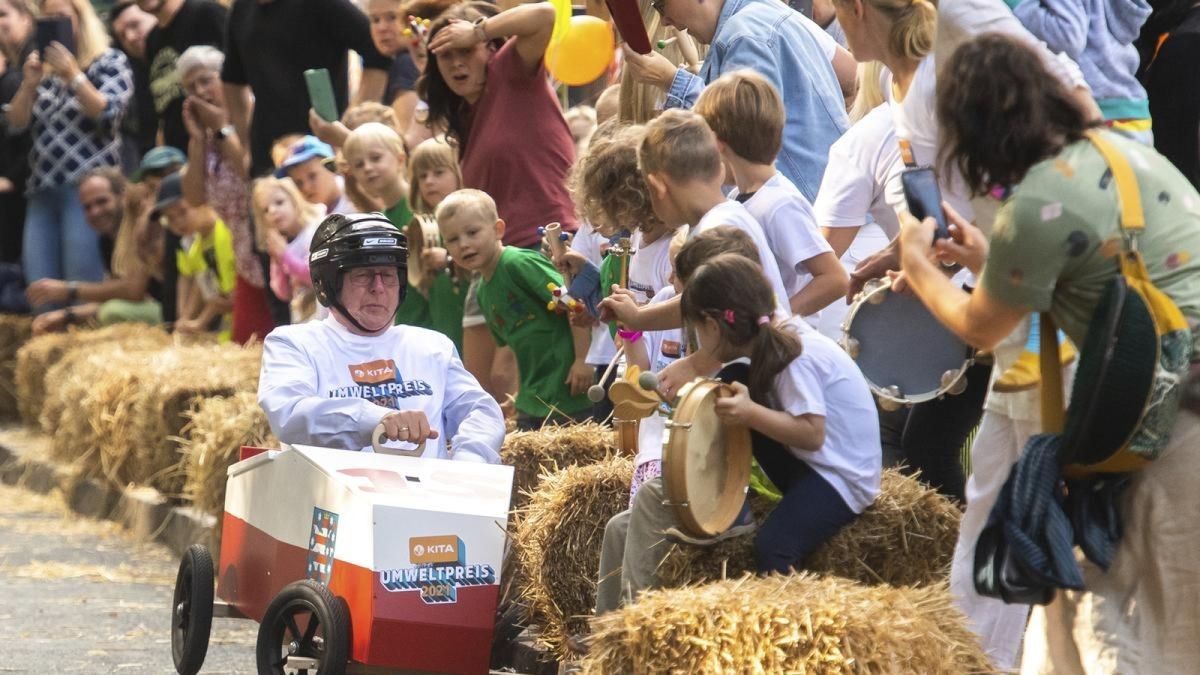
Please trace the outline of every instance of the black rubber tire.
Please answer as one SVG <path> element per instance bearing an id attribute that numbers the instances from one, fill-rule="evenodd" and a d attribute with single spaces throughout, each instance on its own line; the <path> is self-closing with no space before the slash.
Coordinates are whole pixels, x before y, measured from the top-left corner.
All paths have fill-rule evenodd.
<path id="1" fill-rule="evenodd" d="M 196 675 L 200 670 L 205 659 L 210 637 L 213 614 L 214 594 L 214 574 L 212 557 L 207 547 L 201 544 L 194 544 L 185 553 L 181 561 L 174 590 L 172 605 L 171 641 L 174 665 L 179 675 Z"/>
<path id="2" fill-rule="evenodd" d="M 344 601 L 332 594 L 325 586 L 308 579 L 290 583 L 272 601 L 266 611 L 259 629 L 256 650 L 257 667 L 259 675 L 283 675 L 288 654 L 283 653 L 286 636 L 296 645 L 295 655 L 317 658 L 319 663 L 316 675 L 345 675 L 349 655 L 350 629 L 349 611 Z M 309 614 L 309 621 L 304 632 L 300 631 L 294 617 L 299 613 Z M 319 631 L 320 643 L 314 641 Z"/>

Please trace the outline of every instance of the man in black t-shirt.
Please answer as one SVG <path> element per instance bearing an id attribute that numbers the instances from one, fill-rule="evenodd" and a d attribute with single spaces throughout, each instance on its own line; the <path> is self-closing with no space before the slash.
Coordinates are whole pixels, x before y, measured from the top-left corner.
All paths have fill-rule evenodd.
<path id="1" fill-rule="evenodd" d="M 149 84 L 165 145 L 184 149 L 188 146 L 189 136 L 182 120 L 182 107 L 185 96 L 176 68 L 177 57 L 190 47 L 200 45 L 213 46 L 223 50 L 226 31 L 227 10 L 213 0 L 136 0 L 139 7 L 157 18 L 158 25 L 146 38 L 146 62 L 149 68 Z"/>
<path id="2" fill-rule="evenodd" d="M 270 152 L 271 142 L 287 133 L 309 134 L 308 111 L 311 107 L 303 73 L 309 69 L 326 68 L 330 73 L 339 114 L 346 109 L 348 102 L 348 49 L 362 56 L 364 69 L 355 102 L 381 100 L 391 60 L 378 53 L 372 42 L 367 16 L 347 0 L 235 0 L 230 12 L 226 45 L 226 58 L 222 74 L 226 89 L 226 103 L 233 123 L 251 153 L 252 175 L 259 176 L 273 170 Z M 250 103 L 251 90 L 254 95 L 254 105 Z"/>
<path id="3" fill-rule="evenodd" d="M 1200 190 L 1200 79 L 1194 71 L 1200 60 L 1200 2 L 1196 2 L 1185 15 L 1180 24 L 1172 29 L 1148 69 L 1145 80 L 1153 126 L 1154 143 L 1157 150 L 1166 157 Z"/>

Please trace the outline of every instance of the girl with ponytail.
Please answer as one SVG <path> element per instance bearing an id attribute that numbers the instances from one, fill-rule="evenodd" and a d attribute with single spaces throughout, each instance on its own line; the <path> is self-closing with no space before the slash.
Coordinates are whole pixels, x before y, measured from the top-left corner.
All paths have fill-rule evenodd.
<path id="1" fill-rule="evenodd" d="M 771 319 L 775 304 L 770 286 L 757 263 L 736 253 L 723 253 L 699 265 L 685 279 L 681 308 L 685 325 L 694 330 L 699 351 L 723 363 L 748 358 L 750 362 L 747 384 L 733 383 L 734 395 L 718 400 L 716 410 L 723 423 L 748 426 L 756 435 L 753 454 L 766 474 L 784 494 L 783 499 L 759 529 L 754 545 L 758 572 L 784 572 L 802 565 L 807 557 L 872 503 L 879 492 L 882 459 L 877 413 L 868 385 L 855 364 L 839 346 L 793 318 L 783 321 Z"/>

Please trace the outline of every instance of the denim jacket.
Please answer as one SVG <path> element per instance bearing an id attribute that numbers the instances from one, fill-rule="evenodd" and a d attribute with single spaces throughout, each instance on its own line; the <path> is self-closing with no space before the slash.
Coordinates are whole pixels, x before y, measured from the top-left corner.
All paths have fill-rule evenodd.
<path id="1" fill-rule="evenodd" d="M 665 108 L 691 108 L 705 85 L 725 73 L 744 68 L 754 70 L 769 80 L 780 93 L 787 113 L 782 148 L 776 159 L 776 166 L 811 201 L 815 200 L 827 161 L 830 147 L 849 126 L 841 89 L 831 64 L 816 41 L 802 24 L 803 16 L 777 0 L 725 0 L 710 49 L 698 76 L 682 68 L 677 71 L 666 98 Z"/>

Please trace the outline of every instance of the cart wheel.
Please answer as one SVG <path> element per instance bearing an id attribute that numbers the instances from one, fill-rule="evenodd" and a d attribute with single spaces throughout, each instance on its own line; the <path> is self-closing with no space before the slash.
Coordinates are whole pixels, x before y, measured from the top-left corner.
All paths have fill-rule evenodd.
<path id="1" fill-rule="evenodd" d="M 256 652 L 259 675 L 283 675 L 287 673 L 299 673 L 303 675 L 344 675 L 347 663 L 350 628 L 349 612 L 344 602 L 332 594 L 326 587 L 311 580 L 301 580 L 288 585 L 275 597 L 267 609 L 259 629 Z"/>
<path id="2" fill-rule="evenodd" d="M 214 596 L 214 578 L 212 557 L 207 547 L 201 544 L 194 544 L 186 552 L 181 561 L 173 594 L 171 640 L 173 659 L 177 672 L 181 675 L 194 675 L 199 672 L 206 655 L 212 625 Z"/>

